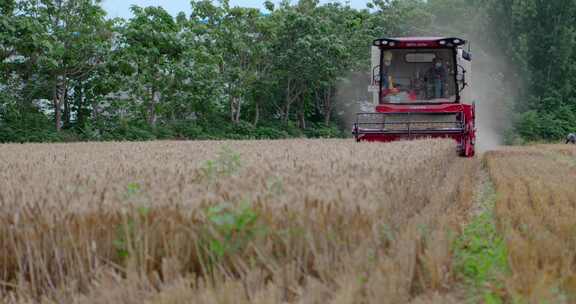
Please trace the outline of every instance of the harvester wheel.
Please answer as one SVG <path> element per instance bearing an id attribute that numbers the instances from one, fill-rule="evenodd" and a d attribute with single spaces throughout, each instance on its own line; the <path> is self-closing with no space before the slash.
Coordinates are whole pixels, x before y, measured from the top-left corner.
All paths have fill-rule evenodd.
<path id="1" fill-rule="evenodd" d="M 468 137 L 464 139 L 463 140 L 461 147 L 460 156 L 465 157 L 474 157 L 475 153 L 475 146 L 473 141 L 474 140 L 469 137 Z"/>
<path id="2" fill-rule="evenodd" d="M 475 153 L 475 148 L 474 141 L 472 138 L 468 137 L 465 141 L 465 155 L 463 156 L 470 157 L 474 157 Z"/>
<path id="3" fill-rule="evenodd" d="M 468 141 L 468 146 L 469 144 L 467 157 L 474 157 L 475 155 L 475 146 L 473 142 L 469 140 Z"/>

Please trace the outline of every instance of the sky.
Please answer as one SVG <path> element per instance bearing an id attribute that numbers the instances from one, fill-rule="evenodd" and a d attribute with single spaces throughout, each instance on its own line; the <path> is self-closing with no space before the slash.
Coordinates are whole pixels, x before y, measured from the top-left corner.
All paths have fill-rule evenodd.
<path id="1" fill-rule="evenodd" d="M 131 5 L 146 6 L 161 6 L 173 15 L 176 16 L 179 12 L 183 11 L 190 14 L 190 0 L 103 0 L 103 5 L 111 18 L 119 17 L 128 18 L 131 16 L 130 9 Z M 233 6 L 251 7 L 258 8 L 263 8 L 263 4 L 265 0 L 230 0 L 230 4 Z M 355 8 L 361 9 L 366 7 L 367 0 L 348 0 L 351 6 Z M 334 2 L 327 0 L 320 0 L 321 3 Z M 335 0 L 345 4 L 347 0 Z M 277 3 L 280 1 L 273 1 L 272 2 Z"/>

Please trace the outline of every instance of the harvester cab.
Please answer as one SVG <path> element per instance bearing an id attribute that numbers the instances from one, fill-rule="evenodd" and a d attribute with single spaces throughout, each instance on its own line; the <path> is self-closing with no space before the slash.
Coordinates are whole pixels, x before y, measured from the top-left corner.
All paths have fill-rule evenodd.
<path id="1" fill-rule="evenodd" d="M 413 37 L 411 38 L 385 38 L 374 40 L 372 50 L 372 83 L 369 89 L 373 94 L 374 111 L 359 113 L 352 130 L 357 141 L 371 141 L 388 142 L 406 139 L 423 138 L 451 138 L 456 141 L 460 156 L 473 157 L 475 152 L 475 107 L 470 103 L 471 95 L 468 76 L 470 71 L 471 53 L 463 48 L 467 42 L 461 38 Z"/>

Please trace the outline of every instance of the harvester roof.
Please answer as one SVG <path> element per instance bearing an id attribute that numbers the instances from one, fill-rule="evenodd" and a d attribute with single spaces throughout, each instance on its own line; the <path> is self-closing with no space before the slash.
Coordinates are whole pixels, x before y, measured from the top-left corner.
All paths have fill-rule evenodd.
<path id="1" fill-rule="evenodd" d="M 466 40 L 460 38 L 454 37 L 393 37 L 389 38 L 385 37 L 373 41 L 373 45 L 378 47 L 385 48 L 451 48 L 459 46 L 466 44 Z"/>

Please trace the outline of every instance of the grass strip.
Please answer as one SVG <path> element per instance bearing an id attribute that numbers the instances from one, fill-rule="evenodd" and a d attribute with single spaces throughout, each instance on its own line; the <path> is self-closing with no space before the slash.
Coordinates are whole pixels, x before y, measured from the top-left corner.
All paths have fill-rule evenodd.
<path id="1" fill-rule="evenodd" d="M 469 303 L 504 303 L 499 291 L 503 289 L 502 276 L 508 271 L 507 252 L 505 241 L 496 228 L 494 215 L 493 211 L 496 199 L 496 195 L 492 183 L 487 183 L 486 188 L 482 196 L 481 202 L 482 211 L 472 219 L 472 220 L 464 229 L 460 237 L 455 241 L 454 246 L 455 257 L 454 262 L 454 268 L 458 277 L 462 279 L 466 287 Z"/>

